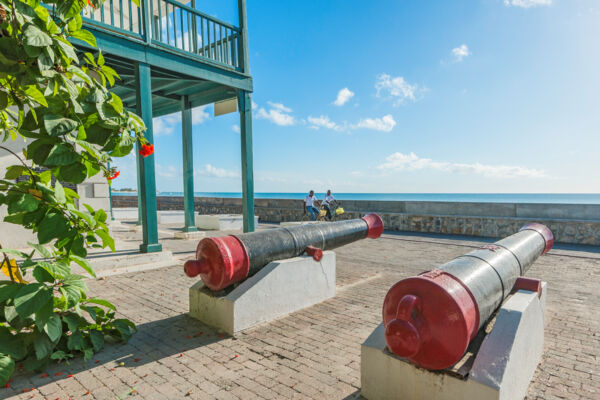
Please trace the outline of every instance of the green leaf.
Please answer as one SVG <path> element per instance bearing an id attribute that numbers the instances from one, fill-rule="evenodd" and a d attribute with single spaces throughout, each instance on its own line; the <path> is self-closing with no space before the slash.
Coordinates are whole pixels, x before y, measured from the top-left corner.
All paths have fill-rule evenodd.
<path id="1" fill-rule="evenodd" d="M 88 348 L 87 347 L 84 351 L 84 362 L 86 362 L 90 360 L 93 357 L 94 353 L 92 349 Z"/>
<path id="2" fill-rule="evenodd" d="M 38 208 L 39 202 L 35 197 L 27 193 L 28 194 L 23 194 L 17 197 L 11 197 L 12 201 L 11 200 L 8 206 L 8 211 L 10 214 L 22 212 L 30 212 L 35 210 Z"/>
<path id="3" fill-rule="evenodd" d="M 70 313 L 63 316 L 62 319 L 67 325 L 69 331 L 73 332 L 77 331 L 79 327 L 85 326 L 87 324 L 86 320 L 82 317 L 74 313 Z"/>
<path id="4" fill-rule="evenodd" d="M 55 188 L 54 186 L 56 200 L 61 204 L 63 204 L 66 202 L 66 198 L 65 194 L 64 189 L 61 183 L 57 180 L 55 183 Z"/>
<path id="5" fill-rule="evenodd" d="M 39 265 L 33 269 L 33 275 L 37 281 L 41 283 L 43 282 L 52 283 L 55 281 L 55 277 L 45 268 Z"/>
<path id="6" fill-rule="evenodd" d="M 57 38 L 56 42 L 65 56 L 66 57 L 76 63 L 79 63 L 79 60 L 73 47 L 68 41 L 63 41 L 62 38 Z"/>
<path id="7" fill-rule="evenodd" d="M 116 310 L 116 308 L 113 304 L 108 301 L 104 299 L 95 298 L 91 298 L 86 300 L 86 303 L 91 303 L 103 306 L 113 310 Z"/>
<path id="8" fill-rule="evenodd" d="M 25 94 L 38 103 L 43 106 L 47 108 L 48 104 L 42 92 L 34 85 L 29 85 L 24 90 Z"/>
<path id="9" fill-rule="evenodd" d="M 23 345 L 23 336 L 13 334 L 8 327 L 0 326 L 0 354 L 4 355 L 8 355 L 16 359 L 21 359 L 25 357 L 27 351 L 26 346 Z"/>
<path id="10" fill-rule="evenodd" d="M 37 359 L 40 360 L 45 358 L 49 356 L 52 352 L 54 345 L 48 336 L 44 333 L 40 333 L 38 332 L 35 337 L 34 342 L 34 347 Z"/>
<path id="11" fill-rule="evenodd" d="M 93 277 L 94 277 L 95 279 L 96 275 L 91 265 L 85 258 L 74 255 L 71 255 L 71 259 L 79 265 L 89 274 Z M 89 299 L 88 302 L 92 302 Z"/>
<path id="12" fill-rule="evenodd" d="M 15 165 L 8 167 L 5 174 L 5 179 L 9 180 L 13 180 L 18 178 L 23 175 L 23 171 L 28 171 L 26 167 L 19 165 Z"/>
<path id="13" fill-rule="evenodd" d="M 13 373 L 15 368 L 15 362 L 11 357 L 6 355 L 0 354 L 0 386 L 4 386 L 8 381 Z"/>
<path id="14" fill-rule="evenodd" d="M 101 238 L 102 242 L 102 246 L 103 248 L 108 246 L 114 253 L 115 250 L 114 238 L 110 237 L 109 233 L 103 230 L 99 229 L 95 231 L 95 234 Z"/>
<path id="15" fill-rule="evenodd" d="M 36 250 L 42 257 L 46 258 L 50 258 L 52 257 L 52 253 L 45 247 L 42 245 L 35 243 L 27 242 L 27 244 Z"/>
<path id="16" fill-rule="evenodd" d="M 69 350 L 83 350 L 84 346 L 84 339 L 81 331 L 77 330 L 78 331 L 73 331 L 67 342 L 67 346 Z"/>
<path id="17" fill-rule="evenodd" d="M 14 304 L 16 311 L 21 318 L 25 318 L 39 310 L 43 306 L 50 301 L 52 301 L 52 293 L 46 285 L 38 283 L 29 283 L 31 284 L 22 285 L 15 295 L 14 300 Z"/>
<path id="18" fill-rule="evenodd" d="M 87 171 L 86 166 L 79 162 L 77 162 L 61 167 L 59 172 L 60 176 L 63 181 L 75 184 L 79 184 L 83 182 L 87 177 Z"/>
<path id="19" fill-rule="evenodd" d="M 64 143 L 60 143 L 53 146 L 43 164 L 50 167 L 67 165 L 71 164 L 77 160 L 79 156 L 75 151 L 71 145 Z"/>
<path id="20" fill-rule="evenodd" d="M 92 33 L 84 29 L 79 30 L 74 32 L 71 32 L 71 37 L 81 40 L 94 47 L 98 47 L 97 46 L 96 40 Z"/>
<path id="21" fill-rule="evenodd" d="M 10 298 L 14 297 L 15 294 L 21 286 L 22 285 L 8 281 L 3 281 L 1 282 L 0 283 L 0 303 L 2 303 L 6 300 Z"/>
<path id="22" fill-rule="evenodd" d="M 104 345 L 104 337 L 102 333 L 100 331 L 96 330 L 90 330 L 90 338 L 92 343 L 93 349 L 97 352 L 101 350 Z"/>
<path id="23" fill-rule="evenodd" d="M 60 338 L 62 334 L 62 324 L 59 316 L 53 313 L 48 320 L 45 326 L 44 325 L 44 330 L 52 342 L 56 342 Z"/>
<path id="24" fill-rule="evenodd" d="M 44 126 L 46 130 L 50 135 L 54 136 L 58 136 L 63 135 L 72 131 L 78 127 L 78 123 L 71 119 L 64 117 L 60 115 L 52 114 L 47 114 L 43 116 L 44 122 Z"/>
<path id="25" fill-rule="evenodd" d="M 82 19 L 80 14 L 78 14 L 69 21 L 68 26 L 69 31 L 73 32 L 74 31 L 80 30 L 82 26 Z"/>
<path id="26" fill-rule="evenodd" d="M 51 37 L 40 29 L 34 24 L 26 24 L 25 28 L 23 32 L 25 39 L 25 43 L 30 46 L 37 47 L 44 47 L 52 45 L 52 41 Z"/>
<path id="27" fill-rule="evenodd" d="M 60 287 L 60 291 L 65 297 L 67 301 L 67 307 L 69 308 L 73 307 L 80 301 L 81 297 L 81 291 L 79 288 L 72 286 L 62 286 L 64 287 Z"/>
<path id="28" fill-rule="evenodd" d="M 66 235 L 69 229 L 68 223 L 65 219 L 61 214 L 53 213 L 48 213 L 39 225 L 38 228 L 38 239 L 41 245 L 49 242 L 53 239 L 56 238 L 60 239 Z"/>

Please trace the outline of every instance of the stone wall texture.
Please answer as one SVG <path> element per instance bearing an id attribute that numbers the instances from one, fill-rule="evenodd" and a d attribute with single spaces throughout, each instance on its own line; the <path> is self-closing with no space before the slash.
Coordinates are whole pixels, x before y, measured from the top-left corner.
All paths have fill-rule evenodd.
<path id="1" fill-rule="evenodd" d="M 600 245 L 600 205 L 564 204 L 485 203 L 393 201 L 371 201 L 345 200 L 340 203 L 346 212 L 341 216 L 345 219 L 358 218 L 370 212 L 377 212 L 384 221 L 386 230 L 463 235 L 499 238 L 510 235 L 527 223 L 538 222 L 546 225 L 554 232 L 556 242 L 576 244 Z M 303 215 L 303 200 L 281 199 L 255 199 L 255 215 L 259 216 L 259 222 L 299 221 Z M 195 209 L 201 214 L 240 214 L 242 210 L 242 201 L 238 198 L 195 197 Z M 183 210 L 183 197 L 158 196 L 157 201 L 159 210 Z M 137 196 L 113 196 L 113 207 L 137 207 Z"/>

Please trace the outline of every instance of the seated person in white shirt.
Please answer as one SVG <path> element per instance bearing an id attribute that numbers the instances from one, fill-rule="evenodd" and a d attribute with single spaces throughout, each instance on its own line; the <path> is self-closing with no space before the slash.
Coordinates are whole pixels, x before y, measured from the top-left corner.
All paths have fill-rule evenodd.
<path id="1" fill-rule="evenodd" d="M 310 214 L 310 217 L 312 221 L 316 220 L 316 216 L 319 214 L 319 210 L 316 206 L 318 201 L 314 194 L 314 190 L 311 190 L 304 200 L 305 211 L 308 210 Z"/>
<path id="2" fill-rule="evenodd" d="M 332 207 L 334 207 L 336 202 L 336 200 L 333 195 L 332 196 L 331 190 L 328 190 L 325 198 L 322 203 L 325 208 L 327 213 L 326 215 L 329 220 L 333 219 L 332 218 Z"/>

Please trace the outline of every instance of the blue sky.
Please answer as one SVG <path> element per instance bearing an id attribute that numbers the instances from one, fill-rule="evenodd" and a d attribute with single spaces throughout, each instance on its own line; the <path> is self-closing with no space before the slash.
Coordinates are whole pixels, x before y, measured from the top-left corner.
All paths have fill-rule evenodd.
<path id="1" fill-rule="evenodd" d="M 255 192 L 299 192 L 331 189 L 335 192 L 493 192 L 563 192 L 600 193 L 600 45 L 600 2 L 593 0 L 354 1 L 271 1 L 247 0 L 251 72 L 254 78 L 253 111 Z M 195 191 L 241 191 L 239 114 L 214 117 L 212 106 L 194 109 L 194 147 Z M 181 127 L 179 114 L 154 120 L 157 179 L 157 188 L 162 191 L 182 191 Z M 237 21 L 235 0 L 198 0 L 198 8 L 229 22 Z M 135 187 L 134 158 L 130 156 L 115 163 L 123 172 L 113 187 Z"/>

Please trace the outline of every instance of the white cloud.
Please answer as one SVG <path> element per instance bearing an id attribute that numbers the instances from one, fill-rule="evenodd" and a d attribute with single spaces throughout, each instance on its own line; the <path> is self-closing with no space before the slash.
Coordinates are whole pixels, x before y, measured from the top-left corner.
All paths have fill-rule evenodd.
<path id="1" fill-rule="evenodd" d="M 354 92 L 350 91 L 347 87 L 342 89 L 338 92 L 337 97 L 333 104 L 337 106 L 341 106 L 348 102 L 354 95 Z"/>
<path id="2" fill-rule="evenodd" d="M 166 136 L 171 135 L 174 131 L 174 126 L 181 123 L 181 112 L 178 112 L 153 119 L 153 132 L 154 136 Z M 206 111 L 207 105 L 192 109 L 192 124 L 195 125 L 201 124 L 210 118 L 210 114 Z"/>
<path id="3" fill-rule="evenodd" d="M 345 125 L 347 124 L 340 125 L 331 120 L 328 116 L 322 115 L 318 117 L 314 117 L 310 116 L 307 118 L 310 125 L 310 128 L 314 129 L 318 129 L 322 127 L 324 128 L 331 129 L 337 131 L 341 131 L 345 130 Z"/>
<path id="4" fill-rule="evenodd" d="M 466 44 L 463 44 L 460 46 L 452 49 L 452 54 L 456 62 L 461 62 L 463 59 L 471 54 Z"/>
<path id="5" fill-rule="evenodd" d="M 237 133 L 239 134 L 241 132 L 240 127 L 239 125 L 235 124 L 232 126 L 232 130 Z"/>
<path id="6" fill-rule="evenodd" d="M 418 157 L 415 153 L 404 154 L 397 151 L 386 158 L 386 162 L 377 167 L 382 170 L 395 170 L 397 171 L 406 170 L 410 171 L 427 169 L 453 173 L 468 173 L 482 175 L 486 177 L 507 178 L 521 177 L 534 178 L 544 177 L 546 173 L 542 170 L 534 169 L 516 166 L 496 165 L 488 165 L 477 163 L 471 164 L 444 162 L 446 161 L 435 161 L 431 159 Z"/>
<path id="7" fill-rule="evenodd" d="M 536 6 L 548 6 L 552 4 L 552 0 L 504 0 L 504 4 L 507 6 L 512 6 L 524 8 L 528 8 Z"/>
<path id="8" fill-rule="evenodd" d="M 234 171 L 230 171 L 222 168 L 218 168 L 210 164 L 205 164 L 204 169 L 198 172 L 201 175 L 220 178 L 237 178 L 241 175 Z"/>
<path id="9" fill-rule="evenodd" d="M 282 126 L 288 126 L 295 125 L 297 121 L 294 117 L 289 114 L 293 111 L 289 108 L 280 103 L 268 102 L 270 107 L 268 110 L 263 107 L 259 107 L 255 102 L 253 105 L 257 111 L 254 118 L 260 119 L 264 119 L 268 120 L 277 125 Z"/>
<path id="10" fill-rule="evenodd" d="M 392 77 L 388 74 L 382 74 L 377 77 L 377 80 L 375 86 L 377 93 L 377 97 L 386 97 L 394 99 L 394 105 L 399 105 L 403 104 L 407 101 L 417 101 L 419 96 L 425 89 L 415 84 L 409 84 L 402 76 Z"/>
<path id="11" fill-rule="evenodd" d="M 358 123 L 354 128 L 357 129 L 367 129 L 386 132 L 390 132 L 394 127 L 396 123 L 392 115 L 388 114 L 380 118 L 369 118 L 361 119 Z"/>
<path id="12" fill-rule="evenodd" d="M 156 173 L 159 177 L 169 179 L 175 179 L 180 177 L 181 175 L 178 170 L 177 168 L 172 165 L 170 165 L 164 166 L 160 164 L 156 164 Z"/>

